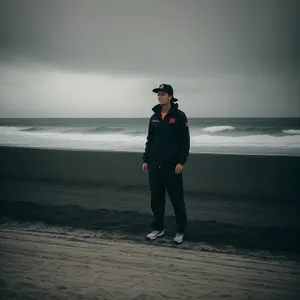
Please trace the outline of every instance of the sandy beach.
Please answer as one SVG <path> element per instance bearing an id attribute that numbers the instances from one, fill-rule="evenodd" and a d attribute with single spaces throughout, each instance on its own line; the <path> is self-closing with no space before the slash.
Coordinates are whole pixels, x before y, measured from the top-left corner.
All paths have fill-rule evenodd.
<path id="1" fill-rule="evenodd" d="M 107 238 L 88 238 L 80 237 L 80 233 L 55 232 L 54 228 L 46 230 L 10 228 L 2 228 L 0 232 L 1 246 L 1 268 L 3 276 L 0 282 L 2 292 L 1 299 L 133 299 L 279 299 L 296 299 L 300 292 L 298 283 L 300 272 L 300 263 L 245 258 L 237 255 L 232 255 L 166 248 L 112 240 Z"/>
<path id="2" fill-rule="evenodd" d="M 151 244 L 145 240 L 152 218 L 150 209 L 147 176 L 141 169 L 141 157 L 138 153 L 73 151 L 48 150 L 0 147 L 0 226 L 0 238 L 1 266 L 0 281 L 1 299 L 216 299 L 299 299 L 300 291 L 297 283 L 300 279 L 300 247 L 299 243 L 300 225 L 298 218 L 300 191 L 299 185 L 300 157 L 216 155 L 203 154 L 191 155 L 185 171 L 185 184 L 188 215 L 188 225 L 185 242 L 179 246 L 173 245 L 171 241 L 174 234 L 175 222 L 171 205 L 167 200 L 166 221 L 166 236 Z"/>

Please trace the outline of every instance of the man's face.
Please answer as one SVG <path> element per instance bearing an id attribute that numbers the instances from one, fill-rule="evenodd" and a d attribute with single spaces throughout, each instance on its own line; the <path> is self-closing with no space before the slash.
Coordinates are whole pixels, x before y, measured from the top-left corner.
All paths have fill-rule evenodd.
<path id="1" fill-rule="evenodd" d="M 159 104 L 164 105 L 168 104 L 172 98 L 172 96 L 170 96 L 166 93 L 162 91 L 159 91 L 158 94 L 158 100 Z"/>

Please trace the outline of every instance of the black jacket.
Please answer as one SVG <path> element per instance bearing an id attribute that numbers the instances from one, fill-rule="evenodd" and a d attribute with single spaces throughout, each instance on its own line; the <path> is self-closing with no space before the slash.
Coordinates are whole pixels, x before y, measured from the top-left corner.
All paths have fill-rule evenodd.
<path id="1" fill-rule="evenodd" d="M 171 108 L 163 121 L 161 117 L 161 107 L 159 104 L 151 108 L 154 112 L 149 121 L 147 140 L 145 147 L 145 151 L 143 155 L 143 162 L 148 163 L 153 162 L 162 165 L 175 165 L 179 163 L 183 165 L 185 164 L 189 155 L 190 145 L 190 137 L 187 117 L 186 117 L 185 113 L 178 109 L 178 104 L 172 103 Z"/>

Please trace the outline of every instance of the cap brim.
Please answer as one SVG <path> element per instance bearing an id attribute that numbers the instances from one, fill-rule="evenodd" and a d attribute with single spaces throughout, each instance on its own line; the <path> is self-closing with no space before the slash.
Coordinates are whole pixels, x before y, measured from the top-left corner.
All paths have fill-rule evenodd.
<path id="1" fill-rule="evenodd" d="M 156 88 L 152 90 L 154 93 L 158 93 L 159 91 L 163 91 L 163 90 L 159 88 Z"/>

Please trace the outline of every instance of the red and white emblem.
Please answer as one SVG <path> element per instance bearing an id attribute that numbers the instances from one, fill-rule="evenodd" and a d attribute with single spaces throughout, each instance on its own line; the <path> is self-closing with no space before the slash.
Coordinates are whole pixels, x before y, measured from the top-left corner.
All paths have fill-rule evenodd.
<path id="1" fill-rule="evenodd" d="M 175 123 L 175 118 L 170 118 L 169 121 L 169 123 Z"/>

